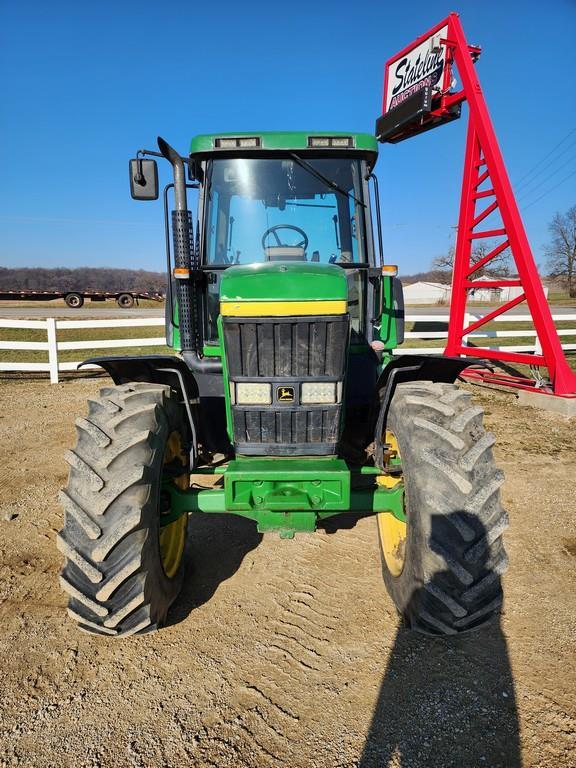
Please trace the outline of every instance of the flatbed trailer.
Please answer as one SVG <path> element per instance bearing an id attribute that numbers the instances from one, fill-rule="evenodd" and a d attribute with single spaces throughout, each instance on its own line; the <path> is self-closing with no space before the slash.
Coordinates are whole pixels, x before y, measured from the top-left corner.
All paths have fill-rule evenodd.
<path id="1" fill-rule="evenodd" d="M 107 292 L 92 290 L 66 291 L 43 291 L 21 290 L 19 291 L 0 291 L 0 301 L 12 300 L 19 301 L 49 301 L 62 298 L 69 308 L 81 308 L 86 300 L 101 302 L 112 299 L 122 308 L 128 308 L 138 304 L 140 298 L 159 302 L 163 300 L 162 294 L 154 292 L 119 291 Z"/>

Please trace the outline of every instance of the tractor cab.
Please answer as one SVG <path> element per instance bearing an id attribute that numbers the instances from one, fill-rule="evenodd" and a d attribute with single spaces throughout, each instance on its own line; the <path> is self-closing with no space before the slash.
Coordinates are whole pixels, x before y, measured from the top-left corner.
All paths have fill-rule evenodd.
<path id="1" fill-rule="evenodd" d="M 198 266 L 208 274 L 204 323 L 204 344 L 214 347 L 218 342 L 217 324 L 222 279 L 227 269 L 236 266 L 273 264 L 283 262 L 295 264 L 334 264 L 346 270 L 352 331 L 360 338 L 366 335 L 367 269 L 376 263 L 371 229 L 369 179 L 377 157 L 377 143 L 371 135 L 320 135 L 304 133 L 266 133 L 258 135 L 202 135 L 193 139 L 190 153 L 192 173 L 202 181 L 199 203 L 198 224 L 200 249 Z"/>

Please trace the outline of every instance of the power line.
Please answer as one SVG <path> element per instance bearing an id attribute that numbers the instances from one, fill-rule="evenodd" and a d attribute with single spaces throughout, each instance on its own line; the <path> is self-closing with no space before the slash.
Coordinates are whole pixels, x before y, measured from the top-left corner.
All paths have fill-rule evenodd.
<path id="1" fill-rule="evenodd" d="M 548 180 L 552 178 L 559 173 L 567 170 L 567 166 L 576 158 L 576 154 L 574 157 L 570 158 L 568 162 L 562 165 L 550 174 L 545 177 L 540 182 L 540 187 L 545 184 Z M 538 193 L 540 188 L 536 188 L 527 191 L 520 195 L 519 202 L 531 197 L 535 192 Z"/>
<path id="2" fill-rule="evenodd" d="M 576 133 L 576 126 L 557 144 L 539 161 L 530 169 L 519 179 L 518 184 L 519 185 L 529 176 L 546 160 L 555 152 L 557 148 L 561 146 L 572 134 Z"/>
<path id="3" fill-rule="evenodd" d="M 530 187 L 539 176 L 552 166 L 569 151 L 570 151 L 572 147 L 576 146 L 576 141 L 571 143 L 558 155 L 549 163 L 548 163 L 539 171 L 535 174 L 529 179 L 523 183 L 516 186 L 516 191 L 518 192 L 523 188 L 525 189 Z M 543 180 L 545 180 L 550 177 L 547 177 Z"/>
<path id="4" fill-rule="evenodd" d="M 545 192 L 526 206 L 524 206 L 522 210 L 526 210 L 538 202 L 543 198 L 560 186 L 566 181 L 572 177 L 576 175 L 576 170 L 575 170 L 559 182 L 554 186 Z"/>

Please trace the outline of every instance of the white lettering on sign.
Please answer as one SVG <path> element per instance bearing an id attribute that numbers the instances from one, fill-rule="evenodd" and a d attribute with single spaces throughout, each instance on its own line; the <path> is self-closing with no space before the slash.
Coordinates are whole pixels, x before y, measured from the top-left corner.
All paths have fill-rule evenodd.
<path id="1" fill-rule="evenodd" d="M 425 86 L 431 86 L 433 91 L 440 92 L 443 86 L 447 52 L 446 46 L 440 43 L 440 39 L 447 39 L 448 27 L 447 25 L 406 54 L 393 61 L 388 67 L 388 76 L 385 112 L 397 106 Z"/>

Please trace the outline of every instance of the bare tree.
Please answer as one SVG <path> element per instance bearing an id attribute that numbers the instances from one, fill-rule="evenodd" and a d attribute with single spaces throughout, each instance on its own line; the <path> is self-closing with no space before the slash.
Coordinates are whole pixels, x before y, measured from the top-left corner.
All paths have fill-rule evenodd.
<path id="1" fill-rule="evenodd" d="M 565 214 L 556 213 L 548 228 L 551 235 L 551 242 L 544 248 L 551 277 L 562 278 L 571 298 L 576 297 L 576 206 L 572 206 Z"/>
<path id="2" fill-rule="evenodd" d="M 493 258 L 486 264 L 479 267 L 471 276 L 475 279 L 485 276 L 492 277 L 507 277 L 510 273 L 510 256 L 509 249 L 505 249 L 504 251 Z M 432 261 L 432 269 L 439 270 L 445 273 L 452 271 L 454 263 L 455 253 L 455 249 L 452 245 L 446 253 L 435 257 Z M 480 241 L 474 245 L 471 254 L 471 264 L 477 264 L 492 250 L 493 246 L 489 246 L 484 241 Z"/>

